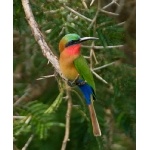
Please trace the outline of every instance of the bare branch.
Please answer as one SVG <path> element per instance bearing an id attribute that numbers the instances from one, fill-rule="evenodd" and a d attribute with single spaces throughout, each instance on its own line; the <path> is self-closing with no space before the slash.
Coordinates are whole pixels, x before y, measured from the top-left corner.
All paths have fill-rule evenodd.
<path id="1" fill-rule="evenodd" d="M 90 22 L 92 21 L 92 20 L 88 18 L 83 15 L 82 15 L 71 8 L 65 5 L 64 4 L 64 8 L 65 8 L 73 13 L 81 18 Z"/>
<path id="2" fill-rule="evenodd" d="M 117 2 L 117 0 L 112 0 L 111 2 L 102 8 L 103 9 L 105 9 L 109 7 L 113 4 L 117 4 L 115 5 L 120 6 Z"/>
<path id="3" fill-rule="evenodd" d="M 111 6 L 114 2 L 115 1 L 111 0 L 113 1 L 111 2 L 102 8 L 103 9 L 105 9 Z"/>
<path id="4" fill-rule="evenodd" d="M 93 4 L 95 0 L 92 0 L 90 4 L 91 7 L 92 5 Z"/>
<path id="5" fill-rule="evenodd" d="M 54 14 L 60 11 L 62 11 L 63 8 L 58 9 L 54 10 L 45 11 L 44 14 Z"/>
<path id="6" fill-rule="evenodd" d="M 98 61 L 95 54 L 94 49 L 93 51 L 93 55 L 95 62 L 95 64 L 98 64 Z"/>
<path id="7" fill-rule="evenodd" d="M 119 16 L 119 14 L 117 13 L 115 13 L 103 10 L 102 8 L 100 11 L 108 15 L 115 16 Z"/>
<path id="8" fill-rule="evenodd" d="M 93 63 L 92 54 L 93 56 L 93 49 L 91 47 L 90 54 L 90 69 L 92 69 Z M 92 41 L 92 46 L 94 46 L 94 43 Z"/>
<path id="9" fill-rule="evenodd" d="M 108 49 L 115 48 L 120 48 L 124 46 L 125 45 L 121 45 L 109 46 L 103 47 L 105 46 L 90 46 L 82 45 L 82 47 L 87 48 L 100 49 L 104 49 L 104 48 Z"/>
<path id="10" fill-rule="evenodd" d="M 116 24 L 116 26 L 121 26 L 125 24 L 127 22 L 125 21 L 123 22 L 119 22 L 121 23 Z"/>
<path id="11" fill-rule="evenodd" d="M 35 79 L 37 80 L 41 80 L 47 78 L 55 77 L 54 73 L 53 75 L 42 76 L 41 78 Z"/>
<path id="12" fill-rule="evenodd" d="M 91 23 L 89 26 L 88 29 L 90 29 L 93 25 L 94 24 L 97 18 L 101 8 L 101 5 L 100 5 L 101 3 L 100 3 L 100 0 L 98 0 L 98 7 L 97 7 L 97 10 L 96 13 Z M 90 4 L 90 7 L 92 4 Z M 94 1 L 93 1 L 94 2 Z M 92 3 L 92 2 L 91 3 Z"/>
<path id="13" fill-rule="evenodd" d="M 95 72 L 91 69 L 92 72 L 95 76 L 96 77 L 104 83 L 108 85 L 108 82 L 106 81 Z"/>
<path id="14" fill-rule="evenodd" d="M 27 117 L 25 116 L 13 116 L 13 119 L 25 119 Z"/>
<path id="15" fill-rule="evenodd" d="M 67 86 L 66 92 L 68 99 L 68 103 L 66 115 L 66 123 L 65 132 L 64 141 L 63 139 L 61 150 L 65 150 L 67 145 L 67 142 L 71 140 L 69 139 L 70 127 L 70 122 L 72 107 L 72 100 L 70 90 L 70 86 L 69 88 L 66 82 L 66 88 Z"/>
<path id="16" fill-rule="evenodd" d="M 86 59 L 90 59 L 90 57 L 88 56 L 84 56 L 86 55 L 82 56 Z"/>
<path id="17" fill-rule="evenodd" d="M 96 68 L 93 68 L 93 71 L 99 70 L 107 67 L 115 64 L 116 62 L 117 61 L 110 63 Z"/>
<path id="18" fill-rule="evenodd" d="M 88 9 L 87 5 L 85 1 L 86 0 L 81 0 L 83 5 L 85 8 L 86 9 Z"/>

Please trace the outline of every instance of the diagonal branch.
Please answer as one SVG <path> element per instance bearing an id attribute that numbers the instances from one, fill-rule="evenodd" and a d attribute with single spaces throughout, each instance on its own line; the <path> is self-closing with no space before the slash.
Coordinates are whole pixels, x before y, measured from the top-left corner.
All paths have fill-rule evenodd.
<path id="1" fill-rule="evenodd" d="M 44 38 L 44 37 L 39 29 L 37 22 L 36 22 L 31 9 L 30 7 L 29 0 L 22 0 L 22 3 L 24 10 L 26 18 L 27 21 L 31 29 L 35 39 L 41 48 L 43 55 L 47 58 L 50 63 L 51 61 L 51 63 L 55 69 L 63 79 L 67 80 L 62 74 L 60 70 L 59 64 L 58 62 L 58 58 L 54 55 L 52 51 L 49 47 Z"/>
<path id="2" fill-rule="evenodd" d="M 29 145 L 31 142 L 34 136 L 33 133 L 29 138 L 28 140 L 22 149 L 22 150 L 26 150 Z"/>
<path id="3" fill-rule="evenodd" d="M 100 80 L 104 83 L 108 85 L 108 82 L 106 81 L 94 71 L 91 69 L 92 73 L 94 74 L 96 78 Z"/>
<path id="4" fill-rule="evenodd" d="M 64 4 L 64 8 L 65 8 L 73 13 L 81 18 L 90 22 L 93 21 L 89 18 L 88 18 L 81 14 L 69 7 Z"/>

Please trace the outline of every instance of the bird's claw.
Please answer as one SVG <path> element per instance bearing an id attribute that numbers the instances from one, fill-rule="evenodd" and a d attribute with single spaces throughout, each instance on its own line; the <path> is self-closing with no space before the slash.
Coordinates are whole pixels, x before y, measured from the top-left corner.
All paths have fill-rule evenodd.
<path id="1" fill-rule="evenodd" d="M 76 81 L 76 85 L 80 86 L 86 84 L 86 81 L 82 81 L 84 80 L 80 81 L 78 81 L 80 82 Z"/>
<path id="2" fill-rule="evenodd" d="M 72 81 L 68 80 L 67 82 L 69 86 L 73 87 L 75 85 L 74 81 Z"/>
<path id="3" fill-rule="evenodd" d="M 79 74 L 73 81 L 69 80 L 67 81 L 69 82 L 67 82 L 69 86 L 73 87 L 74 86 L 78 84 L 76 84 L 79 77 Z"/>

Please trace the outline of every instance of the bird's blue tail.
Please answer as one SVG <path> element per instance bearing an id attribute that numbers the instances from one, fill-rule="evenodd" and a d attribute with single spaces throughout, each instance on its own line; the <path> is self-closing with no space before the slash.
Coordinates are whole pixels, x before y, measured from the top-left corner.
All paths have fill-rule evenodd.
<path id="1" fill-rule="evenodd" d="M 96 99 L 94 91 L 92 87 L 83 80 L 79 79 L 76 81 L 76 86 L 77 84 L 83 94 L 86 101 L 86 103 L 88 106 L 90 114 L 90 116 L 93 128 L 93 132 L 94 136 L 101 136 L 101 132 L 99 124 L 97 118 L 93 104 L 93 102 L 91 102 L 91 96 L 93 96 L 93 99 Z"/>
<path id="2" fill-rule="evenodd" d="M 95 96 L 95 94 L 93 88 L 84 81 L 83 80 L 80 80 L 76 81 L 76 83 L 80 89 L 83 94 L 86 101 L 86 104 L 89 105 L 91 104 L 91 96 L 92 94 L 94 101 L 96 99 Z"/>

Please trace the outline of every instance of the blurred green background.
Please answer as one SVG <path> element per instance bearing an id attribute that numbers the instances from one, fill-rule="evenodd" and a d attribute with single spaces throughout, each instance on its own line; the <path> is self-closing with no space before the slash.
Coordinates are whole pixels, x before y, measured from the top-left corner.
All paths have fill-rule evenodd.
<path id="1" fill-rule="evenodd" d="M 73 105 L 71 116 L 70 134 L 66 149 L 71 150 L 135 150 L 136 134 L 136 80 L 135 57 L 135 1 L 131 0 L 126 0 L 123 6 L 119 0 L 104 10 L 118 14 L 118 16 L 112 15 L 99 11 L 98 15 L 94 23 L 91 27 L 90 22 L 74 14 L 64 7 L 64 4 L 81 14 L 88 18 L 93 19 L 97 11 L 99 2 L 99 8 L 101 9 L 112 1 L 95 0 L 92 6 L 90 6 L 91 0 L 72 1 L 68 0 L 31 0 L 30 5 L 36 20 L 39 28 L 43 34 L 45 39 L 55 55 L 59 58 L 58 44 L 60 39 L 67 33 L 78 33 L 81 37 L 88 36 L 98 37 L 100 39 L 95 42 L 95 46 L 103 46 L 104 48 L 93 49 L 97 60 L 97 62 L 93 59 L 92 67 L 95 68 L 114 62 L 114 64 L 96 71 L 95 72 L 108 82 L 108 86 L 94 76 L 96 85 L 97 101 L 94 102 L 95 108 L 102 132 L 102 136 L 96 139 L 93 134 L 88 111 L 78 87 L 73 87 L 71 94 Z M 67 107 L 67 101 L 65 98 L 65 91 L 63 81 L 59 76 L 48 78 L 41 80 L 35 80 L 42 76 L 54 74 L 54 68 L 43 55 L 39 46 L 35 40 L 27 22 L 25 16 L 21 1 L 14 0 L 14 22 L 13 42 L 14 50 L 13 56 L 14 58 L 13 66 L 14 90 L 14 103 L 22 98 L 22 102 L 14 108 L 14 149 L 22 149 L 30 137 L 33 137 L 31 143 L 28 145 L 27 150 L 60 150 L 61 148 L 65 132 L 65 119 Z M 90 56 L 90 49 L 84 46 L 92 46 L 90 41 L 83 44 L 82 53 L 85 56 Z M 125 45 L 118 48 L 109 48 L 106 46 L 116 46 L 118 45 Z M 48 107 L 50 111 L 46 113 Z M 91 63 L 89 59 L 86 60 Z"/>

